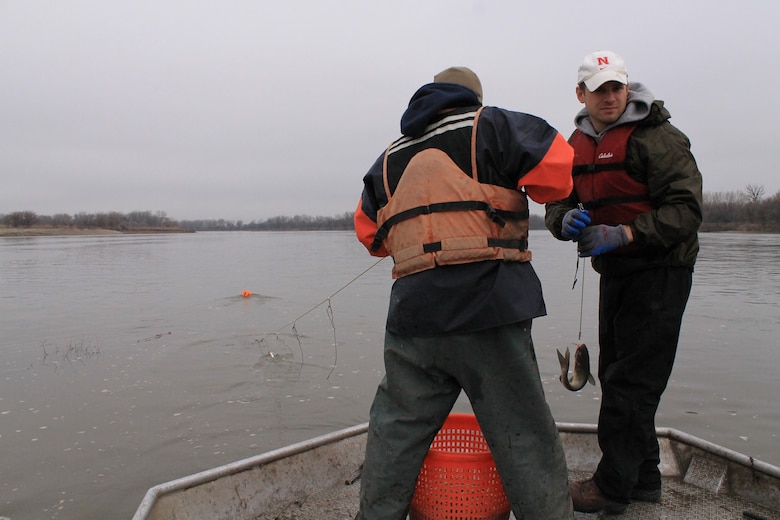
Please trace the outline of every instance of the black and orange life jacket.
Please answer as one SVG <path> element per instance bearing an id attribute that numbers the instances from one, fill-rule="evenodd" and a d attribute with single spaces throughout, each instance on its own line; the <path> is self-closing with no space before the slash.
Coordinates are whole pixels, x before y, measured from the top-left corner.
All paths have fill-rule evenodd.
<path id="1" fill-rule="evenodd" d="M 476 161 L 476 134 L 480 110 L 444 118 L 426 130 L 426 134 L 417 139 L 403 138 L 390 145 L 384 156 L 383 181 L 388 203 L 377 212 L 378 227 L 372 249 L 377 250 L 383 244 L 394 260 L 393 277 L 398 278 L 442 265 L 459 264 L 489 260 L 528 262 L 532 254 L 527 248 L 529 211 L 526 195 L 518 190 L 479 182 Z M 465 137 L 471 140 L 470 174 L 444 151 Z"/>

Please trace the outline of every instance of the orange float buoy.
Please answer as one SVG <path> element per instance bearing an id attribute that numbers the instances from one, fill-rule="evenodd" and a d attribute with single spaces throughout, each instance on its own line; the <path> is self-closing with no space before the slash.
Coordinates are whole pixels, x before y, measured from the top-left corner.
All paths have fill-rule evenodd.
<path id="1" fill-rule="evenodd" d="M 242 296 L 245 297 L 250 297 L 254 294 L 252 292 L 248 290 L 244 290 L 242 293 Z"/>

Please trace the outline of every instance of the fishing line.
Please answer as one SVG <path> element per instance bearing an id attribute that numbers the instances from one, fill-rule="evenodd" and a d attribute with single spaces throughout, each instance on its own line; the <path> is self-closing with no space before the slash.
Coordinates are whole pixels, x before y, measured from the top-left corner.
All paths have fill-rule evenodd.
<path id="1" fill-rule="evenodd" d="M 585 276 L 585 262 L 583 262 L 582 275 L 580 308 L 579 319 L 578 342 L 581 341 L 582 329 L 583 316 L 584 300 Z M 575 269 L 575 273 L 573 282 L 572 287 L 573 291 L 578 281 L 578 274 L 580 263 L 580 258 L 578 254 Z"/>
<path id="2" fill-rule="evenodd" d="M 298 380 L 300 380 L 300 377 L 303 365 L 303 356 L 304 356 L 301 342 L 300 337 L 297 330 L 295 320 L 292 323 L 291 329 L 296 340 L 298 344 L 301 355 L 301 363 L 299 366 Z"/>
<path id="3" fill-rule="evenodd" d="M 583 316 L 584 300 L 585 276 L 585 262 L 583 262 L 581 293 L 580 312 L 579 319 L 578 342 L 581 342 Z M 579 270 L 580 260 L 579 254 L 577 254 L 577 259 L 575 269 L 575 274 L 572 289 L 573 291 L 577 282 L 577 274 Z M 581 211 L 585 211 L 584 205 L 582 203 L 578 203 L 578 209 Z"/>
<path id="4" fill-rule="evenodd" d="M 281 330 L 289 326 L 291 326 L 294 335 L 298 343 L 301 354 L 301 369 L 303 365 L 303 352 L 300 337 L 296 328 L 296 322 L 309 314 L 324 304 L 327 304 L 326 311 L 330 321 L 333 333 L 334 357 L 334 363 L 331 368 L 331 370 L 326 379 L 328 379 L 335 369 L 338 361 L 338 352 L 336 338 L 336 331 L 331 299 L 355 282 L 369 271 L 375 267 L 387 257 L 382 257 L 374 263 L 320 302 L 313 306 L 305 312 L 268 335 L 278 336 Z M 261 343 L 266 339 L 263 338 L 258 341 Z"/>
<path id="5" fill-rule="evenodd" d="M 333 334 L 334 356 L 334 362 L 331 368 L 331 370 L 325 380 L 329 380 L 330 377 L 338 363 L 338 355 L 336 333 L 336 329 L 334 320 L 334 316 L 330 300 L 330 298 L 328 298 L 327 314 L 330 321 Z"/>
<path id="6" fill-rule="evenodd" d="M 583 262 L 582 271 L 581 296 L 580 309 L 579 322 L 578 339 L 581 343 L 582 329 L 583 317 L 584 301 L 585 279 L 586 266 L 586 262 Z M 579 262 L 579 255 L 578 257 L 578 264 Z"/>

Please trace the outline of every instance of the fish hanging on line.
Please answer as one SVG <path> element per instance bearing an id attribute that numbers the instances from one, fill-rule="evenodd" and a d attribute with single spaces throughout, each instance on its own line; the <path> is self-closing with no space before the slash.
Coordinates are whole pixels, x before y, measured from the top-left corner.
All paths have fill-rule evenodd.
<path id="1" fill-rule="evenodd" d="M 574 358 L 574 365 L 572 375 L 569 377 L 570 349 L 567 347 L 564 355 L 560 351 L 556 350 L 561 369 L 561 374 L 559 379 L 565 388 L 571 391 L 578 391 L 584 387 L 587 383 L 596 384 L 594 376 L 590 373 L 590 362 L 588 350 L 585 344 L 579 342 L 575 351 Z"/>

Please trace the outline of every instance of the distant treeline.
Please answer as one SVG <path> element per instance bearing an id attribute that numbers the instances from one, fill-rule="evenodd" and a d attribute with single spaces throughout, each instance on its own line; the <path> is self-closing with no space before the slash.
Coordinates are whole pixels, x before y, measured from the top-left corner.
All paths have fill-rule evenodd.
<path id="1" fill-rule="evenodd" d="M 703 199 L 703 218 L 702 231 L 728 231 L 767 232 L 776 233 L 780 232 L 780 192 L 770 197 L 764 197 L 764 186 L 748 185 L 743 192 L 725 192 L 705 193 Z"/>
<path id="2" fill-rule="evenodd" d="M 89 229 L 105 229 L 119 231 L 128 231 L 142 229 L 164 229 L 179 228 L 179 223 L 169 218 L 164 211 L 153 212 L 149 211 L 135 211 L 125 214 L 117 212 L 99 213 L 92 214 L 83 212 L 74 214 L 39 215 L 32 211 L 19 211 L 0 216 L 0 222 L 6 226 L 15 228 L 36 227 L 70 228 Z"/>
<path id="3" fill-rule="evenodd" d="M 184 229 L 195 231 L 235 231 L 239 230 L 258 231 L 286 231 L 309 230 L 354 230 L 353 219 L 353 213 L 348 212 L 331 217 L 314 217 L 305 215 L 285 216 L 272 217 L 264 221 L 253 221 L 246 223 L 240 220 L 232 221 L 223 219 L 211 220 L 183 220 L 178 223 Z"/>
<path id="4" fill-rule="evenodd" d="M 116 212 L 92 214 L 78 213 L 74 215 L 58 214 L 51 216 L 38 215 L 32 211 L 19 211 L 0 216 L 0 223 L 8 227 L 20 228 L 29 227 L 48 227 L 95 228 L 131 232 L 139 230 L 150 231 L 260 231 L 353 230 L 353 213 L 349 212 L 330 217 L 315 217 L 304 215 L 274 217 L 261 221 L 245 222 L 241 220 L 214 219 L 210 220 L 175 220 L 168 217 L 164 211 L 136 211 L 125 214 Z M 764 186 L 748 185 L 742 192 L 717 192 L 704 194 L 702 231 L 780 232 L 780 192 L 770 197 L 764 197 Z M 545 229 L 543 216 L 532 214 L 530 218 L 530 229 Z"/>
<path id="5" fill-rule="evenodd" d="M 0 216 L 0 222 L 7 227 L 20 228 L 42 227 L 92 229 L 106 229 L 120 231 L 148 230 L 223 231 L 267 231 L 354 230 L 353 213 L 349 212 L 331 217 L 301 215 L 272 217 L 263 221 L 253 221 L 246 223 L 241 220 L 213 219 L 203 220 L 174 220 L 167 217 L 164 212 L 135 212 L 124 214 L 114 212 L 91 214 L 80 213 L 75 215 L 59 214 L 52 216 L 39 215 L 31 211 L 22 211 Z M 544 229 L 544 218 L 538 215 L 530 215 L 531 227 L 535 229 Z"/>

